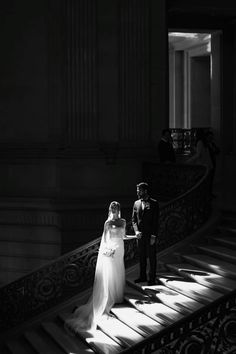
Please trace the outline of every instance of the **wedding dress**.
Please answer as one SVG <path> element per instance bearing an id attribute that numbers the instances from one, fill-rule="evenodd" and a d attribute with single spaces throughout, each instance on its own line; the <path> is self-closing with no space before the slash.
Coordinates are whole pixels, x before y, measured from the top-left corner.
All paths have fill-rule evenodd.
<path id="1" fill-rule="evenodd" d="M 112 307 L 116 303 L 120 303 L 123 301 L 123 297 L 125 284 L 124 249 L 125 223 L 125 219 L 119 219 L 119 222 L 114 222 L 110 220 L 105 221 L 104 230 L 101 240 L 97 261 L 92 295 L 86 304 L 79 307 L 65 323 L 66 328 L 75 332 L 90 331 L 96 329 L 100 317 L 106 314 L 108 315 Z"/>

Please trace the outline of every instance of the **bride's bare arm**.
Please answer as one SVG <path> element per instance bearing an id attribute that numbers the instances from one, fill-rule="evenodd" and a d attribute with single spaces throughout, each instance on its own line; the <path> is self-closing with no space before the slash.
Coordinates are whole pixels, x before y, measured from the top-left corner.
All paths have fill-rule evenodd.
<path id="1" fill-rule="evenodd" d="M 124 219 L 122 219 L 122 223 L 123 233 L 124 234 L 122 235 L 124 240 L 126 237 L 126 220 Z"/>
<path id="2" fill-rule="evenodd" d="M 104 241 L 106 244 L 109 240 L 109 232 L 108 231 L 109 223 L 107 220 L 104 225 Z"/>

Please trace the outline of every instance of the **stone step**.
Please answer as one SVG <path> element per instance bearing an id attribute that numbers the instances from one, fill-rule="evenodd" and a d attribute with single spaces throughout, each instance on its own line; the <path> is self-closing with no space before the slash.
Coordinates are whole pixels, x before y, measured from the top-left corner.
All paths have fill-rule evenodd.
<path id="1" fill-rule="evenodd" d="M 186 316 L 199 309 L 203 307 L 203 305 L 195 300 L 188 297 L 175 291 L 170 289 L 165 286 L 161 285 L 155 285 L 153 286 L 142 286 L 142 289 L 153 299 L 164 304 L 165 305 L 181 313 Z"/>
<path id="2" fill-rule="evenodd" d="M 125 298 L 126 301 L 139 311 L 143 313 L 148 316 L 162 325 L 166 327 L 183 318 L 184 315 L 177 311 L 163 304 L 150 299 L 150 297 L 141 293 L 137 291 L 132 290 L 130 293 L 126 293 Z"/>
<path id="3" fill-rule="evenodd" d="M 96 331 L 90 332 L 83 332 L 76 334 L 75 333 L 75 337 L 80 338 L 83 342 L 87 343 L 88 347 L 90 348 L 97 353 L 116 354 L 122 352 L 125 348 L 121 346 L 115 341 L 105 334 L 102 330 L 98 329 Z M 58 314 L 58 318 L 64 323 L 66 319 L 70 317 L 71 313 L 62 312 Z"/>
<path id="4" fill-rule="evenodd" d="M 220 224 L 222 225 L 219 225 L 217 229 L 218 229 L 219 233 L 225 235 L 232 237 L 235 237 L 236 233 L 236 227 L 228 225 L 229 224 L 224 225 Z"/>
<path id="5" fill-rule="evenodd" d="M 12 338 L 6 341 L 5 349 L 3 348 L 2 347 L 0 353 L 3 354 L 35 354 L 35 352 L 33 348 L 26 342 L 25 342 L 21 339 L 23 338 L 17 339 Z"/>
<path id="6" fill-rule="evenodd" d="M 131 306 L 127 304 L 117 305 L 114 306 L 111 311 L 119 320 L 126 324 L 144 337 L 147 337 L 148 335 L 152 335 L 164 329 L 164 327 L 159 323 L 155 321 L 141 312 L 140 312 L 135 308 Z"/>
<path id="7" fill-rule="evenodd" d="M 127 303 L 122 304 L 118 304 L 113 307 L 110 313 L 116 317 L 103 318 L 103 321 L 100 321 L 98 325 L 101 330 L 123 348 L 129 347 L 149 336 L 160 331 L 164 328 L 161 324 L 151 319 L 151 318 L 140 312 L 132 306 Z M 64 321 L 69 315 L 60 314 L 60 318 Z"/>
<path id="8" fill-rule="evenodd" d="M 188 262 L 188 263 L 196 265 L 203 269 L 208 270 L 223 276 L 224 277 L 229 278 L 236 279 L 236 269 L 235 264 L 230 263 L 213 257 L 209 255 L 201 254 L 199 254 L 195 253 L 197 254 L 187 255 L 182 255 L 182 258 Z"/>
<path id="9" fill-rule="evenodd" d="M 103 315 L 101 319 L 99 320 L 98 324 L 98 328 L 100 329 L 107 335 L 115 341 L 121 346 L 125 348 L 131 347 L 137 343 L 141 342 L 144 340 L 144 336 L 141 335 L 133 329 L 128 326 L 124 323 L 118 320 L 116 317 L 108 315 Z"/>
<path id="10" fill-rule="evenodd" d="M 93 353 L 92 349 L 89 349 L 82 341 L 75 337 L 70 336 L 66 331 L 54 322 L 44 322 L 43 321 L 42 326 L 45 331 L 65 353 L 69 354 L 72 353 L 86 354 L 87 353 Z"/>
<path id="11" fill-rule="evenodd" d="M 198 302 L 202 304 L 206 305 L 217 299 L 219 299 L 222 295 L 222 293 L 217 292 L 209 288 L 190 280 L 183 277 L 182 277 L 168 276 L 170 277 L 166 277 L 160 278 L 160 280 L 166 287 L 176 291 L 185 296 L 197 301 Z"/>
<path id="12" fill-rule="evenodd" d="M 166 264 L 167 267 L 173 272 L 179 273 L 181 275 L 187 278 L 189 278 L 204 286 L 206 286 L 215 290 L 222 293 L 226 293 L 235 289 L 236 287 L 236 281 L 229 278 L 224 277 L 218 274 L 204 270 L 197 266 L 186 263 L 182 263 L 178 264 Z"/>
<path id="13" fill-rule="evenodd" d="M 208 254 L 214 257 L 219 258 L 231 263 L 236 263 L 236 250 L 220 246 L 215 246 L 212 245 L 208 246 L 197 246 L 196 248 L 205 254 Z"/>
<path id="14" fill-rule="evenodd" d="M 222 245 L 229 248 L 234 249 L 236 249 L 236 237 L 232 237 L 223 235 L 220 236 L 218 235 L 214 236 L 210 236 L 208 237 L 210 244 L 217 244 Z"/>
<path id="15" fill-rule="evenodd" d="M 120 346 L 117 342 L 114 341 L 102 331 L 98 329 L 96 331 L 91 334 L 92 333 L 84 332 L 80 335 L 96 353 L 114 354 L 121 353 L 125 348 Z"/>
<path id="16" fill-rule="evenodd" d="M 53 342 L 50 338 L 45 335 L 45 333 L 41 333 L 40 331 L 33 330 L 29 330 L 23 333 L 25 338 L 35 351 L 38 354 L 53 354 L 51 353 L 58 354 L 64 354 L 63 350 Z"/>

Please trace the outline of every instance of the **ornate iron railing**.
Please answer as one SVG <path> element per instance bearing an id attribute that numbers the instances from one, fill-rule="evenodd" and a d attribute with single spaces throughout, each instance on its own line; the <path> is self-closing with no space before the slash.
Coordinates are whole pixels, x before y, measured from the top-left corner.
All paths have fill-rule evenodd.
<path id="1" fill-rule="evenodd" d="M 79 293 L 92 285 L 100 238 L 98 238 L 93 241 L 67 254 L 29 274 L 5 286 L 0 289 L 0 329 L 1 333 L 30 319 L 53 307 Z M 207 170 L 199 166 L 193 166 L 190 168 L 176 165 L 171 167 L 172 172 L 176 168 L 179 174 L 182 174 L 183 182 L 182 184 L 186 186 L 185 193 L 168 202 L 161 205 L 160 212 L 159 245 L 158 250 L 160 251 L 179 241 L 201 226 L 208 217 L 210 210 L 210 203 Z M 125 263 L 127 268 L 137 262 L 137 248 L 136 239 L 125 241 Z M 158 173 L 154 174 L 155 168 L 163 175 L 162 164 L 151 165 L 149 172 L 153 174 L 153 178 L 145 172 L 143 176 L 148 178 L 153 187 L 158 179 Z M 155 191 L 166 189 L 165 184 L 167 180 L 170 186 L 170 178 L 174 186 L 176 179 L 176 173 L 169 174 L 167 179 L 159 178 L 163 182 Z M 188 171 L 191 175 L 187 178 Z M 198 181 L 196 184 L 196 174 Z M 189 183 L 185 182 L 189 179 Z"/>

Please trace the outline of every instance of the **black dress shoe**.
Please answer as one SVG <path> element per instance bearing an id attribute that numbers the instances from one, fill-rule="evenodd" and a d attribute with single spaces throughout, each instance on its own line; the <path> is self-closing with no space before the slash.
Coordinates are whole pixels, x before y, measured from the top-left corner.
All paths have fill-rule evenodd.
<path id="1" fill-rule="evenodd" d="M 147 284 L 148 284 L 149 286 L 156 285 L 156 281 L 154 280 L 149 280 Z"/>
<path id="2" fill-rule="evenodd" d="M 145 282 L 148 280 L 145 278 L 138 278 L 133 281 L 136 283 Z"/>

